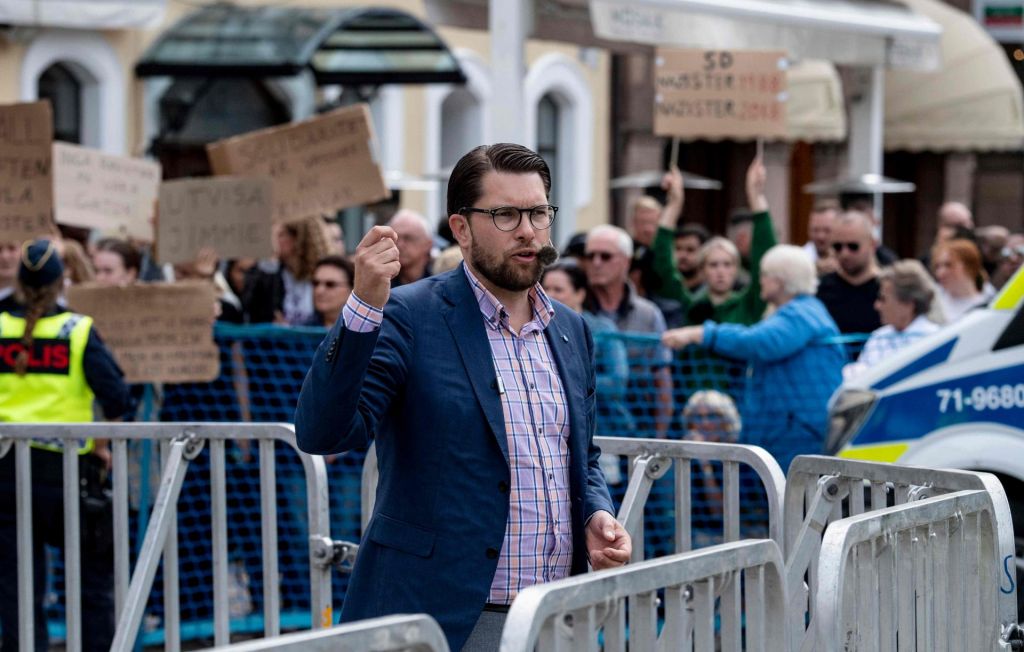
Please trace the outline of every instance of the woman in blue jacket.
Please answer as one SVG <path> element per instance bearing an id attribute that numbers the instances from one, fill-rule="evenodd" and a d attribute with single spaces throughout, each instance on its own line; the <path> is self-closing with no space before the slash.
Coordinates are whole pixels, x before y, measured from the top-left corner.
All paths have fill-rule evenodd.
<path id="1" fill-rule="evenodd" d="M 696 343 L 715 353 L 749 362 L 747 382 L 741 401 L 744 426 L 741 441 L 769 448 L 785 470 L 794 455 L 821 452 L 827 426 L 827 407 L 830 396 L 840 383 L 845 357 L 840 345 L 828 341 L 840 334 L 825 306 L 815 297 L 817 281 L 814 265 L 802 248 L 790 245 L 777 245 L 767 252 L 761 262 L 761 298 L 771 306 L 771 315 L 751 326 L 708 321 L 704 324 L 665 331 L 662 342 L 675 349 Z"/>

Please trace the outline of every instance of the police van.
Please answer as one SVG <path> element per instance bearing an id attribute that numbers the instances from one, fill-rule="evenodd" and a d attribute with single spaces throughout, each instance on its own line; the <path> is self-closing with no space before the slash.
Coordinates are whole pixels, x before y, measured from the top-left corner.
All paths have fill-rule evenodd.
<path id="1" fill-rule="evenodd" d="M 832 397 L 827 451 L 842 457 L 933 467 L 985 471 L 997 475 L 1005 488 L 1013 515 L 1017 552 L 1018 578 L 1024 570 L 1024 377 L 1024 268 L 1018 271 L 986 308 L 973 310 L 958 321 L 910 345 L 844 383 Z"/>

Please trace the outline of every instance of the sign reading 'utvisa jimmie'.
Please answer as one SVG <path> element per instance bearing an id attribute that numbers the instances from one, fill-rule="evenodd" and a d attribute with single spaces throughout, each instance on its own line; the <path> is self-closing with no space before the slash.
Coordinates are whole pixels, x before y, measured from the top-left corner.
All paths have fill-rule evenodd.
<path id="1" fill-rule="evenodd" d="M 661 49 L 656 53 L 654 78 L 655 84 L 654 128 L 655 135 L 687 138 L 741 138 L 780 137 L 786 134 L 787 59 L 785 51 L 693 50 Z"/>
<path id="2" fill-rule="evenodd" d="M 159 218 L 156 254 L 159 261 L 165 263 L 181 263 L 194 260 L 202 247 L 214 246 L 223 259 L 246 258 L 264 258 L 272 255 L 272 183 L 269 178 L 225 177 L 182 179 L 164 182 L 159 189 Z"/>

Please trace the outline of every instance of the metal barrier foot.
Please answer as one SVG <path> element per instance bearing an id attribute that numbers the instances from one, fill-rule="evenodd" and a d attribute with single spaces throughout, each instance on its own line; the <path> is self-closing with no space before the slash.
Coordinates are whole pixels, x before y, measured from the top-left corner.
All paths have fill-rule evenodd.
<path id="1" fill-rule="evenodd" d="M 1000 639 L 1000 648 L 1006 650 L 1024 650 L 1024 630 L 1016 622 L 1003 627 Z"/>

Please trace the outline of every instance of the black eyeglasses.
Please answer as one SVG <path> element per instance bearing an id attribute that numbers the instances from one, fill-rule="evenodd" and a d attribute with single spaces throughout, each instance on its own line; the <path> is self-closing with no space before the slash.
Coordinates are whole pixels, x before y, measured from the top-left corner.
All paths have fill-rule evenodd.
<path id="1" fill-rule="evenodd" d="M 860 242 L 833 242 L 831 245 L 832 249 L 837 253 L 841 252 L 844 247 L 850 250 L 849 251 L 854 253 L 860 250 Z"/>
<path id="2" fill-rule="evenodd" d="M 482 213 L 490 215 L 495 226 L 498 230 L 508 232 L 516 230 L 520 226 L 523 213 L 528 214 L 530 223 L 534 229 L 543 230 L 548 229 L 554 220 L 558 207 L 551 205 L 539 205 L 531 208 L 520 208 L 509 206 L 504 206 L 491 209 L 485 209 L 470 207 L 464 207 L 459 210 L 459 214 L 474 213 Z"/>
<path id="3" fill-rule="evenodd" d="M 614 253 L 601 251 L 594 251 L 590 252 L 586 252 L 583 257 L 590 262 L 596 258 L 602 262 L 607 262 L 613 259 L 615 255 Z"/>

